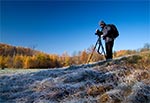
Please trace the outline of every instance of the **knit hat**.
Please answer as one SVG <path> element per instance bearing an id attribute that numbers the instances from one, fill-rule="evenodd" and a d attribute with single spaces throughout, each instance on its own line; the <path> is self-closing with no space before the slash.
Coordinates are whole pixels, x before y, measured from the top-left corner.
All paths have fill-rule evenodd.
<path id="1" fill-rule="evenodd" d="M 100 25 L 104 25 L 107 24 L 103 21 L 100 21 L 99 24 Z"/>

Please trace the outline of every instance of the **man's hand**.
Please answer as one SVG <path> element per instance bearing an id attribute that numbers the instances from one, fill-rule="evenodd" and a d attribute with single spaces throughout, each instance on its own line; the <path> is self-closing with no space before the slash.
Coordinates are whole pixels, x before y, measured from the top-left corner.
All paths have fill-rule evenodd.
<path id="1" fill-rule="evenodd" d="M 101 38 L 105 37 L 103 36 L 105 35 L 101 35 Z"/>
<path id="2" fill-rule="evenodd" d="M 103 35 L 101 35 L 101 39 L 102 37 L 104 41 L 105 39 L 107 38 Z"/>
<path id="3" fill-rule="evenodd" d="M 101 36 L 103 33 L 98 29 L 96 29 L 95 35 Z"/>
<path id="4" fill-rule="evenodd" d="M 96 29 L 95 34 L 98 35 L 99 29 Z"/>

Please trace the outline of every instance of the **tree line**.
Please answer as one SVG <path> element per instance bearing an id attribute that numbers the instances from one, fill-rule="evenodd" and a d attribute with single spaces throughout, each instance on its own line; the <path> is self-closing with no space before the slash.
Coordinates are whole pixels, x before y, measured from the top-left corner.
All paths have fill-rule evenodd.
<path id="1" fill-rule="evenodd" d="M 61 55 L 53 54 L 48 54 L 38 51 L 34 50 L 30 48 L 17 47 L 5 44 L 1 44 L 0 42 L 0 68 L 36 68 L 56 68 L 63 67 L 67 66 L 72 65 L 84 64 L 88 62 L 87 61 L 93 50 L 93 46 L 92 46 L 86 50 L 80 51 L 76 53 L 75 53 L 71 56 L 66 52 Z M 114 52 L 114 57 L 117 57 L 129 54 L 133 54 L 137 52 L 138 51 L 132 50 L 122 50 L 120 51 Z M 103 55 L 99 55 L 96 51 L 93 54 L 93 56 L 90 62 L 98 62 L 96 61 L 104 60 L 104 56 Z M 144 46 L 140 51 L 150 50 L 150 46 L 149 44 L 145 44 Z"/>

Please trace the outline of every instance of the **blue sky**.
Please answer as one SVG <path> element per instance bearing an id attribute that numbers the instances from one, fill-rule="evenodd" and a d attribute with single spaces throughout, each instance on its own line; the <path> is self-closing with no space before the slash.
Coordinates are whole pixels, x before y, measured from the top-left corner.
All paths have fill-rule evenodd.
<path id="1" fill-rule="evenodd" d="M 17 46 L 30 47 L 35 46 L 37 50 L 52 54 L 61 54 L 67 52 L 70 54 L 86 49 L 95 44 L 97 37 L 94 33 L 97 28 L 99 28 L 98 22 L 103 19 L 107 24 L 111 23 L 115 24 L 118 28 L 120 35 L 115 41 L 114 50 L 133 49 L 137 49 L 142 47 L 146 43 L 150 43 L 150 1 L 148 0 L 88 0 L 30 0 L 0 0 L 0 42 L 9 44 Z"/>

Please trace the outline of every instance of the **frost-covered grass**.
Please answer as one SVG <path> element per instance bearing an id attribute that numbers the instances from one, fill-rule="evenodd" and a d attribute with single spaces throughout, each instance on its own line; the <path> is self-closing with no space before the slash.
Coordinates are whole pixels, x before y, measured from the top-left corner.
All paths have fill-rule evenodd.
<path id="1" fill-rule="evenodd" d="M 131 56 L 119 58 L 112 61 L 104 61 L 86 65 L 75 66 L 71 66 L 66 68 L 62 68 L 49 70 L 44 70 L 36 71 L 32 72 L 32 70 L 27 72 L 21 72 L 14 74 L 9 72 L 4 75 L 0 75 L 0 103 L 150 103 L 150 74 L 148 62 L 148 59 L 143 62 L 142 66 L 138 66 L 141 60 L 145 60 L 142 58 L 148 58 L 142 55 L 139 57 Z M 147 56 L 149 54 L 143 54 Z"/>
<path id="2" fill-rule="evenodd" d="M 23 68 L 19 69 L 12 69 L 6 68 L 4 69 L 0 69 L 0 76 L 4 75 L 8 75 L 21 74 L 27 73 L 40 71 L 41 70 L 45 70 L 43 69 L 21 69 Z"/>

